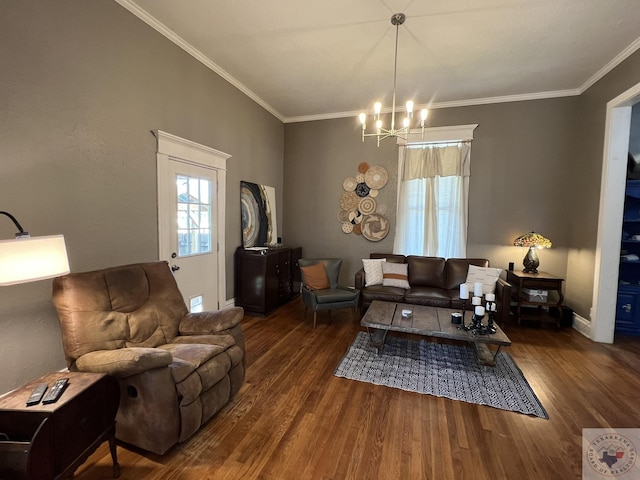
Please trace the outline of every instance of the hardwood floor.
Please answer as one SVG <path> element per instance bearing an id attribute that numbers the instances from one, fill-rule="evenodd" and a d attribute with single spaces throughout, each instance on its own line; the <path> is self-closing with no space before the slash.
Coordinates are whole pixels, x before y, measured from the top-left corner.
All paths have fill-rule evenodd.
<path id="1" fill-rule="evenodd" d="M 231 480 L 346 479 L 497 479 L 528 480 L 581 478 L 582 428 L 640 428 L 640 338 L 619 338 L 614 345 L 595 344 L 569 327 L 558 331 L 548 327 L 505 325 L 505 331 L 514 344 L 507 348 L 547 410 L 548 420 L 477 405 L 333 377 L 333 372 L 360 327 L 355 323 L 349 310 L 319 313 L 317 330 L 312 329 L 312 314 L 304 318 L 304 306 L 297 298 L 267 318 L 245 317 L 244 322 L 248 366 L 246 383 L 234 400 L 193 437 L 161 457 L 117 446 L 122 480 L 158 479 L 227 479 Z M 81 480 L 113 478 L 108 450 L 103 444 L 75 474 Z"/>

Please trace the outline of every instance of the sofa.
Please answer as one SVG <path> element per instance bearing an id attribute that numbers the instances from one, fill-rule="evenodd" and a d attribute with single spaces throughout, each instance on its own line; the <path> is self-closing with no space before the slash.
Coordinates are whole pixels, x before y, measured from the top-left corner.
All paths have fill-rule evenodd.
<path id="1" fill-rule="evenodd" d="M 366 286 L 365 269 L 361 268 L 355 275 L 355 288 L 360 291 L 360 314 L 364 313 L 373 300 L 377 300 L 420 305 L 458 309 L 462 309 L 463 303 L 460 299 L 460 285 L 466 282 L 470 264 L 476 267 L 489 268 L 489 263 L 488 259 L 470 258 L 449 258 L 418 256 L 407 256 L 395 254 L 377 253 L 371 253 L 369 259 L 383 259 L 387 262 L 407 264 L 408 288 L 389 285 L 374 285 Z M 495 320 L 502 325 L 510 318 L 511 285 L 501 278 L 497 278 L 495 285 L 495 292 L 497 310 Z M 472 310 L 471 300 L 466 300 L 466 310 Z"/>
<path id="2" fill-rule="evenodd" d="M 116 439 L 160 455 L 165 453 L 170 447 L 189 438 L 208 420 L 229 402 L 243 385 L 245 374 L 245 344 L 240 323 L 244 316 L 243 308 L 234 307 L 219 311 L 189 313 L 167 262 L 149 262 L 115 267 L 89 272 L 73 273 L 53 279 L 53 302 L 58 312 L 61 328 L 63 346 L 69 371 L 104 373 L 116 378 L 120 387 L 120 403 L 116 419 Z"/>

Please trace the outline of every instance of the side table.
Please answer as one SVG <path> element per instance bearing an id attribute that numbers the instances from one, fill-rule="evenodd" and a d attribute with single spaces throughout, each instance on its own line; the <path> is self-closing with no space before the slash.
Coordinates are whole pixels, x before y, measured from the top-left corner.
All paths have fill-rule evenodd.
<path id="1" fill-rule="evenodd" d="M 516 316 L 519 325 L 522 320 L 532 320 L 554 322 L 559 329 L 563 311 L 562 306 L 563 302 L 562 283 L 564 279 L 545 272 L 538 272 L 537 274 L 525 273 L 521 271 L 507 270 L 507 282 L 513 285 L 512 294 L 512 299 L 517 303 Z M 549 292 L 548 296 L 546 301 L 535 301 L 527 298 L 522 289 L 545 290 Z M 543 307 L 557 307 L 558 311 L 558 317 L 552 317 Z M 527 313 L 528 308 L 522 309 L 523 306 L 528 307 L 534 306 L 537 307 L 532 313 Z"/>
<path id="2" fill-rule="evenodd" d="M 113 476 L 118 477 L 120 473 L 116 452 L 115 435 L 115 418 L 120 399 L 118 382 L 112 377 L 102 374 L 71 372 L 55 372 L 34 380 L 0 398 L 0 430 L 2 434 L 0 444 L 0 479 L 60 479 L 72 477 L 73 473 L 96 449 L 103 441 L 108 441 L 113 462 Z M 37 384 L 47 383 L 51 389 L 55 381 L 65 377 L 69 379 L 67 388 L 56 403 L 26 406 L 26 401 Z"/>

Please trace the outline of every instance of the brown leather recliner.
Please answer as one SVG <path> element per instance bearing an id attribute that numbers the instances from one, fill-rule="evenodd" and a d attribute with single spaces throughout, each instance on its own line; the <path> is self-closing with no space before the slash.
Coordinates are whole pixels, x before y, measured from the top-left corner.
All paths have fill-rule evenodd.
<path id="1" fill-rule="evenodd" d="M 68 274 L 53 280 L 53 302 L 59 314 L 65 355 L 70 370 L 111 374 L 119 380 L 121 401 L 116 420 L 116 436 L 119 440 L 158 454 L 164 454 L 171 446 L 188 438 L 227 403 L 243 384 L 245 373 L 244 338 L 240 323 L 245 313 L 240 306 L 213 312 L 189 313 L 167 263 L 155 262 L 114 267 L 98 271 Z"/>

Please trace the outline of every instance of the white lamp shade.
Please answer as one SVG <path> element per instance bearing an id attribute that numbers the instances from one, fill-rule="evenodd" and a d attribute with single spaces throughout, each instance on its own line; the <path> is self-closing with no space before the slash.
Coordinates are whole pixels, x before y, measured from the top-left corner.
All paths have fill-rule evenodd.
<path id="1" fill-rule="evenodd" d="M 0 240 L 0 286 L 10 285 L 53 278 L 70 272 L 65 243 L 63 235 L 51 235 L 53 236 L 27 237 L 5 240 Z"/>

